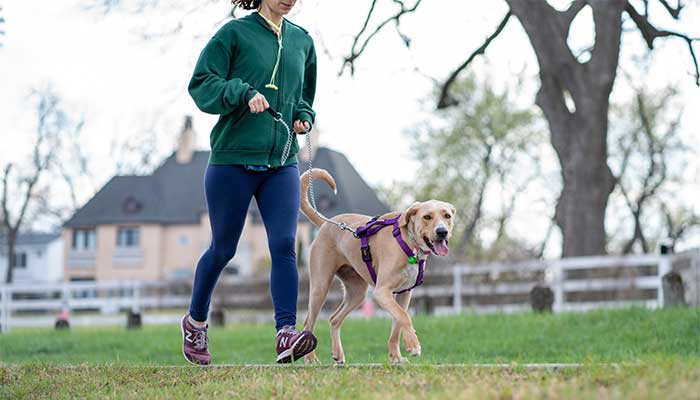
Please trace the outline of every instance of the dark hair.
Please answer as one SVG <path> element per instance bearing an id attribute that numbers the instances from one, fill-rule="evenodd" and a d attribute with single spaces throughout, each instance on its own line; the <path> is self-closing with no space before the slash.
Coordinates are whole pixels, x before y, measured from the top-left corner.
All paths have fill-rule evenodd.
<path id="1" fill-rule="evenodd" d="M 257 9 L 259 8 L 262 1 L 263 0 L 232 0 L 231 3 L 235 6 L 240 7 L 246 10 L 250 10 Z"/>

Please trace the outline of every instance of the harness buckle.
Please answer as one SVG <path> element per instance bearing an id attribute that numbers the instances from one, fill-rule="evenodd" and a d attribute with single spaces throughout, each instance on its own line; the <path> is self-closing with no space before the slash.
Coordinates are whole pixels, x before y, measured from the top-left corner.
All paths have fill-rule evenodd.
<path id="1" fill-rule="evenodd" d="M 367 247 L 361 247 L 362 258 L 364 262 L 371 262 L 372 260 L 372 258 L 369 245 L 365 246 Z"/>

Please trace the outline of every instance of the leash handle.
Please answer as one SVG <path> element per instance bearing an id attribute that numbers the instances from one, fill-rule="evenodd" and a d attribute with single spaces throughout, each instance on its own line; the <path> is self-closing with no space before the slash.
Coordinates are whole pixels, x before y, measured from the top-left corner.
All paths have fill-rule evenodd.
<path id="1" fill-rule="evenodd" d="M 283 117 L 281 113 L 277 112 L 274 108 L 270 107 L 269 107 L 265 110 L 277 121 L 281 121 Z"/>

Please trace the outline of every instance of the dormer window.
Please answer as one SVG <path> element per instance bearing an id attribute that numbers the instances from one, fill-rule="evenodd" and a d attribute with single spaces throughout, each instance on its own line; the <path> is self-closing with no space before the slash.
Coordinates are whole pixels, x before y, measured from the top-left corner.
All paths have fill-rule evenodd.
<path id="1" fill-rule="evenodd" d="M 130 215 L 139 213 L 143 208 L 142 204 L 132 196 L 128 196 L 124 201 L 122 207 L 124 213 Z"/>

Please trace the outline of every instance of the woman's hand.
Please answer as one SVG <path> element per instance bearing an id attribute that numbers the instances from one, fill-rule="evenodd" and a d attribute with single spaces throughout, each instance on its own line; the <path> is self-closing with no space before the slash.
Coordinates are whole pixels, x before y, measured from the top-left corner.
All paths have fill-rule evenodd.
<path id="1" fill-rule="evenodd" d="M 259 113 L 263 112 L 269 108 L 270 106 L 268 102 L 264 96 L 260 93 L 256 93 L 254 97 L 250 100 L 248 104 L 252 113 Z"/>
<path id="2" fill-rule="evenodd" d="M 296 120 L 293 124 L 293 129 L 296 134 L 305 134 L 309 131 L 310 127 L 310 125 L 307 121 Z"/>

